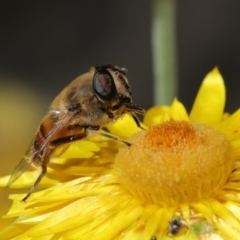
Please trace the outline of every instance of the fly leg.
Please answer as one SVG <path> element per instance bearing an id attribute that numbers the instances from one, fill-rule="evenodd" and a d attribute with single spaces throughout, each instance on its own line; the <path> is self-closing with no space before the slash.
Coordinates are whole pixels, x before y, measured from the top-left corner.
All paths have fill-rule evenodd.
<path id="1" fill-rule="evenodd" d="M 103 133 L 99 131 L 93 130 L 90 128 L 88 128 L 87 131 L 89 132 L 89 136 L 93 135 L 91 136 L 97 135 L 104 136 L 102 137 L 108 138 L 112 140 L 121 142 L 125 144 L 130 147 L 131 145 L 132 144 L 128 142 L 115 136 L 111 135 L 107 133 Z"/>
<path id="2" fill-rule="evenodd" d="M 48 157 L 52 151 L 53 150 L 55 149 L 55 146 L 58 146 L 64 143 L 66 143 L 82 139 L 83 138 L 86 136 L 86 132 L 83 133 L 70 136 L 63 137 L 55 140 L 50 143 L 50 146 L 48 146 L 47 152 L 43 152 L 41 156 L 39 156 L 41 159 L 42 163 L 43 162 L 42 166 L 42 171 L 40 175 L 38 177 L 34 184 L 31 188 L 28 193 L 28 194 L 21 200 L 25 202 L 34 191 L 35 190 L 42 179 L 47 172 L 47 165 L 49 161 L 49 159 Z M 42 159 L 45 159 L 45 160 L 42 161 Z"/>
<path id="3" fill-rule="evenodd" d="M 131 146 L 131 144 L 130 143 L 119 138 L 115 136 L 105 133 L 100 132 L 98 131 L 99 127 L 92 127 L 89 126 L 85 127 L 85 132 L 79 134 L 63 137 L 55 140 L 50 143 L 53 145 L 58 145 L 75 141 L 80 140 L 88 136 L 100 135 L 101 136 L 117 141 L 119 141 L 127 145 L 127 146 Z"/>
<path id="4" fill-rule="evenodd" d="M 24 203 L 35 190 L 42 179 L 46 173 L 47 171 L 47 165 L 49 161 L 49 156 L 52 152 L 55 149 L 50 146 L 47 146 L 37 157 L 39 161 L 39 162 L 43 163 L 41 165 L 42 171 L 38 177 L 34 184 L 30 189 L 26 196 L 21 200 L 23 201 Z"/>
<path id="5" fill-rule="evenodd" d="M 46 173 L 47 171 L 47 166 L 46 162 L 43 166 L 42 164 L 42 171 L 40 175 L 38 177 L 34 184 L 31 188 L 27 194 L 22 200 L 24 203 L 34 191 L 38 185 L 39 183 L 42 179 Z"/>
<path id="6" fill-rule="evenodd" d="M 140 121 L 136 115 L 132 113 L 133 114 L 131 114 L 137 126 L 138 127 L 144 130 L 145 130 L 141 125 Z"/>

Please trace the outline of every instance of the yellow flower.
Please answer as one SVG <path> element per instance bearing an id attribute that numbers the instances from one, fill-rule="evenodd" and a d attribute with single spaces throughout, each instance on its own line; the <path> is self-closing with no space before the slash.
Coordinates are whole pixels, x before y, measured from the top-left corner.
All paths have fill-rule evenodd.
<path id="1" fill-rule="evenodd" d="M 134 122 L 128 114 L 113 124 L 106 126 L 110 132 L 132 143 L 131 147 L 126 146 L 121 143 L 98 137 L 82 140 L 70 145 L 66 151 L 59 149 L 53 154 L 48 167 L 48 173 L 39 186 L 46 189 L 33 193 L 26 203 L 20 201 L 26 194 L 20 194 L 10 195 L 13 205 L 5 217 L 17 217 L 13 224 L 4 229 L 0 233 L 0 239 L 66 239 L 111 240 L 126 239 L 143 240 L 178 239 L 240 239 L 240 109 L 231 115 L 224 114 L 225 96 L 225 89 L 223 80 L 217 68 L 207 75 L 202 84 L 189 115 L 182 104 L 176 98 L 170 106 L 157 106 L 152 108 L 147 112 L 143 122 L 147 130 L 142 130 L 136 127 Z M 13 187 L 18 188 L 30 187 L 40 172 L 33 170 L 27 172 L 14 183 Z M 9 176 L 0 179 L 1 186 L 5 186 Z"/>

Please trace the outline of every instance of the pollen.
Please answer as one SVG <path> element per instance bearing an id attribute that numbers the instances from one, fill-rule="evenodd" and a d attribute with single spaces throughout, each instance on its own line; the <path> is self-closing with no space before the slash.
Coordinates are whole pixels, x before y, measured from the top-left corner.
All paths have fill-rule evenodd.
<path id="1" fill-rule="evenodd" d="M 234 159 L 233 148 L 225 136 L 217 130 L 209 126 L 193 122 L 169 120 L 169 121 L 151 127 L 147 130 L 135 135 L 130 139 L 131 147 L 123 146 L 117 155 L 115 161 L 115 170 L 121 184 L 129 193 L 138 198 L 145 203 L 151 203 L 166 206 L 175 206 L 182 203 L 189 203 L 203 199 L 207 199 L 215 196 L 216 192 L 224 186 L 230 173 L 233 168 Z"/>

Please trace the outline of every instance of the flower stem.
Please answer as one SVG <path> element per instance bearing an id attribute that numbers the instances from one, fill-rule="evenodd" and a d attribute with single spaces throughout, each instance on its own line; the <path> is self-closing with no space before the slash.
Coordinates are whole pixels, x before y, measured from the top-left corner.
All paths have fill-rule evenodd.
<path id="1" fill-rule="evenodd" d="M 176 68 L 177 70 L 176 61 L 175 34 L 175 0 L 153 0 L 152 5 L 152 41 L 153 63 L 154 85 L 154 104 L 169 104 L 174 100 L 172 99 L 176 96 L 177 86 Z"/>

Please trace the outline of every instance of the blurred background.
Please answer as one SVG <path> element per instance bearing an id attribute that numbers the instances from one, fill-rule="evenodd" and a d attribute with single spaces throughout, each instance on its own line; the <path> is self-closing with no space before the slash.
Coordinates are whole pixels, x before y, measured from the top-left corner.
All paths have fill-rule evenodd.
<path id="1" fill-rule="evenodd" d="M 152 1 L 131 1 L 127 0 L 115 1 L 108 0 L 102 1 L 93 0 L 85 1 L 13 1 L 1 0 L 0 5 L 0 106 L 1 110 L 0 119 L 0 176 L 10 174 L 23 155 L 32 139 L 37 126 L 46 111 L 51 101 L 59 92 L 66 85 L 77 76 L 87 71 L 90 66 L 107 63 L 111 63 L 129 68 L 128 77 L 131 83 L 134 101 L 145 108 L 153 106 L 153 78 L 151 34 Z M 226 110 L 232 112 L 240 106 L 240 48 L 239 44 L 240 32 L 240 1 L 231 1 L 204 0 L 198 1 L 182 0 L 175 2 L 175 13 L 176 55 L 178 90 L 176 94 L 179 100 L 183 102 L 189 111 L 202 79 L 214 66 L 218 66 L 225 80 L 227 88 L 227 101 Z M 11 202 L 7 200 L 8 190 L 0 190 L 0 215 L 5 214 Z M 0 227 L 4 226 L 8 221 L 0 221 Z"/>

